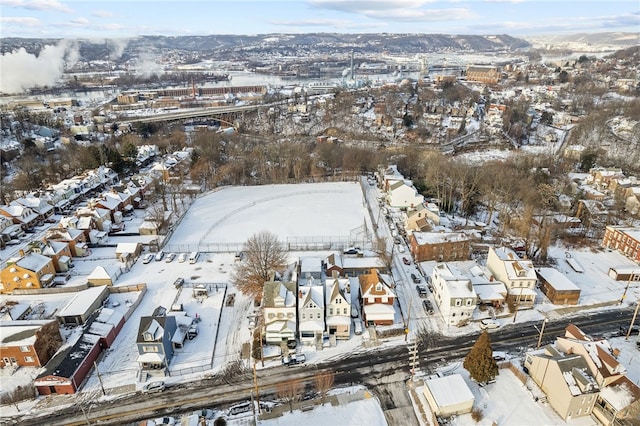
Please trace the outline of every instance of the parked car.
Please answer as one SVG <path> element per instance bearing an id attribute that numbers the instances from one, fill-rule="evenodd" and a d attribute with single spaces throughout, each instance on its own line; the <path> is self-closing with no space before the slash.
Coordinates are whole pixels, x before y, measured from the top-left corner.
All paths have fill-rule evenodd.
<path id="1" fill-rule="evenodd" d="M 180 277 L 174 281 L 174 286 L 175 288 L 179 288 L 183 286 L 185 281 L 184 278 Z"/>
<path id="2" fill-rule="evenodd" d="M 178 262 L 183 263 L 187 260 L 187 253 L 180 253 L 180 255 L 178 257 Z"/>
<path id="3" fill-rule="evenodd" d="M 405 265 L 409 265 L 412 263 L 405 257 L 403 257 L 402 260 Z"/>
<path id="4" fill-rule="evenodd" d="M 432 303 L 428 300 L 424 300 L 423 303 L 424 308 L 427 312 L 429 314 L 433 314 L 433 307 Z"/>
<path id="5" fill-rule="evenodd" d="M 351 313 L 350 313 L 352 318 L 357 318 L 359 317 L 359 313 L 358 309 L 355 305 L 351 305 Z"/>
<path id="6" fill-rule="evenodd" d="M 175 253 L 170 253 L 166 256 L 165 261 L 166 263 L 170 263 L 175 259 L 176 255 Z"/>
<path id="7" fill-rule="evenodd" d="M 156 261 L 161 261 L 164 257 L 165 253 L 162 251 L 160 251 L 156 253 L 155 258 Z"/>
<path id="8" fill-rule="evenodd" d="M 419 285 L 416 285 L 416 289 L 420 297 L 426 297 L 428 293 L 427 292 L 427 287 L 421 284 L 417 284 Z"/>
<path id="9" fill-rule="evenodd" d="M 484 330 L 489 329 L 495 329 L 499 327 L 501 325 L 497 322 L 492 320 L 486 319 L 480 321 L 480 328 Z"/>
<path id="10" fill-rule="evenodd" d="M 359 250 L 356 248 L 355 248 L 352 247 L 345 250 L 344 250 L 343 254 L 348 254 L 352 255 L 354 254 L 358 254 Z"/>
<path id="11" fill-rule="evenodd" d="M 411 274 L 411 278 L 414 283 L 420 283 L 421 281 L 420 276 L 419 278 L 416 274 L 412 273 Z"/>
<path id="12" fill-rule="evenodd" d="M 187 332 L 187 336 L 189 340 L 191 340 L 195 338 L 198 334 L 198 327 L 197 325 L 194 325 L 190 326 Z"/>
<path id="13" fill-rule="evenodd" d="M 150 253 L 147 253 L 143 258 L 143 263 L 146 264 L 150 263 L 154 258 L 154 254 Z"/>
<path id="14" fill-rule="evenodd" d="M 301 364 L 306 362 L 306 356 L 303 354 L 294 354 L 296 355 L 292 355 L 283 357 L 282 362 L 283 365 L 292 366 L 292 365 Z"/>
<path id="15" fill-rule="evenodd" d="M 428 284 L 428 288 L 429 292 L 433 293 L 433 286 L 430 284 Z"/>
<path id="16" fill-rule="evenodd" d="M 359 319 L 355 319 L 354 324 L 354 333 L 357 335 L 361 335 L 363 332 L 363 328 L 362 323 Z"/>
<path id="17" fill-rule="evenodd" d="M 145 385 L 144 384 L 143 390 L 142 388 L 143 393 L 152 393 L 161 392 L 165 390 L 166 386 L 164 382 L 165 381 L 154 381 L 156 382 L 151 382 Z"/>
<path id="18" fill-rule="evenodd" d="M 631 327 L 631 332 L 629 333 L 630 335 L 639 334 L 640 330 L 640 327 L 635 325 L 634 325 L 632 326 Z M 626 325 L 620 327 L 620 334 L 626 336 L 629 330 L 629 327 Z"/>

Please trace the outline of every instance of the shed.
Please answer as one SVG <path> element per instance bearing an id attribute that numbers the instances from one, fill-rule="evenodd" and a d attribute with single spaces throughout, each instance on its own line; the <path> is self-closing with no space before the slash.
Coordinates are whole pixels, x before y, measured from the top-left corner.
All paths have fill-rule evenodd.
<path id="1" fill-rule="evenodd" d="M 97 266 L 93 271 L 87 278 L 87 282 L 92 286 L 110 286 L 114 284 L 122 273 L 121 268 L 115 265 L 110 265 L 108 266 Z"/>
<path id="2" fill-rule="evenodd" d="M 457 414 L 471 413 L 474 401 L 474 397 L 471 391 L 460 374 L 452 375 L 426 380 L 423 392 L 428 402 L 431 409 L 436 415 L 445 417 Z"/>
<path id="3" fill-rule="evenodd" d="M 617 281 L 640 281 L 640 268 L 631 266 L 620 266 L 616 267 L 610 267 L 608 274 L 611 278 Z"/>
<path id="4" fill-rule="evenodd" d="M 577 305 L 579 301 L 581 291 L 579 287 L 573 283 L 570 279 L 554 268 L 539 268 L 536 272 L 540 282 L 540 286 L 541 290 L 553 304 L 572 305 Z"/>

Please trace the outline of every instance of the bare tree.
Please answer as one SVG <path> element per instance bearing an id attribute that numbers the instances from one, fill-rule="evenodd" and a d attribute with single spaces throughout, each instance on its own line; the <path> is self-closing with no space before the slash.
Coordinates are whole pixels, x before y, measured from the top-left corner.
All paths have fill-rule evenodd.
<path id="1" fill-rule="evenodd" d="M 393 257 L 391 251 L 387 249 L 388 243 L 386 238 L 382 237 L 377 237 L 373 242 L 372 252 L 373 250 L 377 255 L 387 270 L 390 271 L 392 266 L 393 261 Z"/>
<path id="2" fill-rule="evenodd" d="M 335 378 L 335 372 L 319 372 L 314 375 L 314 379 L 316 390 L 320 393 L 322 402 L 324 406 L 328 391 L 330 390 L 333 385 Z"/>
<path id="3" fill-rule="evenodd" d="M 23 386 L 18 386 L 14 389 L 3 393 L 0 396 L 0 404 L 4 405 L 9 404 L 13 404 L 18 412 L 20 410 L 18 404 L 20 402 L 29 399 L 33 399 L 35 396 L 35 390 L 34 385 L 31 384 Z"/>
<path id="4" fill-rule="evenodd" d="M 232 276 L 232 281 L 235 285 L 243 294 L 250 295 L 254 297 L 259 296 L 262 292 L 263 284 L 269 280 L 271 275 L 275 269 L 286 264 L 287 259 L 287 255 L 283 246 L 274 234 L 267 231 L 262 231 L 251 236 L 245 243 L 244 248 L 245 257 L 243 261 L 237 264 L 234 268 Z"/>
<path id="5" fill-rule="evenodd" d="M 293 379 L 283 382 L 277 384 L 276 391 L 276 395 L 287 403 L 288 403 L 290 408 L 290 412 L 294 411 L 293 410 L 293 403 L 301 399 L 301 394 L 304 388 L 304 384 L 301 380 L 297 379 Z"/>

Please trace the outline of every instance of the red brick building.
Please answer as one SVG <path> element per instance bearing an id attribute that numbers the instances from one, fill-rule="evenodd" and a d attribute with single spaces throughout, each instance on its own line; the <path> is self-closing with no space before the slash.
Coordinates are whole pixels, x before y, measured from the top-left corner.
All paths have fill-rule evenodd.
<path id="1" fill-rule="evenodd" d="M 617 250 L 636 262 L 640 262 L 640 228 L 628 227 L 606 226 L 605 232 L 602 243 L 602 246 L 608 248 Z"/>
<path id="2" fill-rule="evenodd" d="M 29 320 L 25 321 L 14 321 L 0 322 L 0 367 L 43 367 L 53 357 L 62 344 L 62 339 L 57 321 L 32 321 Z"/>
<path id="3" fill-rule="evenodd" d="M 411 252 L 416 262 L 429 261 L 436 260 L 434 261 L 446 262 L 458 260 L 468 260 L 470 253 L 470 239 L 465 233 L 427 232 L 415 232 L 411 234 L 409 241 Z"/>

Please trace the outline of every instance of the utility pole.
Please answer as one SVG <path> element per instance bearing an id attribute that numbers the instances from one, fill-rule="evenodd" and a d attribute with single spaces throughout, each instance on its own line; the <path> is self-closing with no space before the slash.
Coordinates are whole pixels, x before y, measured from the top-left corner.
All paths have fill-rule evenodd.
<path id="1" fill-rule="evenodd" d="M 407 319 L 405 329 L 405 341 L 406 343 L 408 339 L 409 329 L 409 324 L 410 320 L 412 303 L 413 297 L 410 297 L 409 302 Z"/>
<path id="2" fill-rule="evenodd" d="M 254 359 L 253 368 L 254 386 L 256 395 L 256 399 L 258 407 L 258 413 L 261 414 L 261 409 L 259 397 L 259 391 L 257 378 L 256 363 Z"/>
<path id="3" fill-rule="evenodd" d="M 633 316 L 627 331 L 625 338 L 625 340 L 628 340 L 632 330 L 632 327 L 634 323 L 640 307 L 640 299 L 636 301 L 636 308 L 635 308 Z"/>
<path id="4" fill-rule="evenodd" d="M 625 287 L 625 289 L 621 298 L 619 302 L 619 304 L 622 304 L 625 298 L 631 282 L 631 279 L 634 274 L 630 272 L 629 277 L 629 278 Z"/>
<path id="5" fill-rule="evenodd" d="M 548 320 L 548 318 L 545 318 L 543 321 L 540 332 L 536 348 L 537 349 L 540 347 L 545 326 Z"/>
<path id="6" fill-rule="evenodd" d="M 412 382 L 414 380 L 415 370 L 416 370 L 418 366 L 417 357 L 417 341 L 412 341 L 414 342 L 411 342 L 408 348 L 410 357 L 410 362 L 411 378 Z"/>
<path id="7" fill-rule="evenodd" d="M 522 298 L 523 287 L 520 287 L 520 293 L 516 301 L 514 312 L 513 323 L 515 323 L 516 322 L 517 314 L 519 307 L 521 296 Z"/>
<path id="8" fill-rule="evenodd" d="M 97 365 L 95 361 L 94 362 L 94 366 L 96 370 L 99 381 L 103 394 L 104 397 L 106 394 L 103 383 L 102 378 Z"/>

